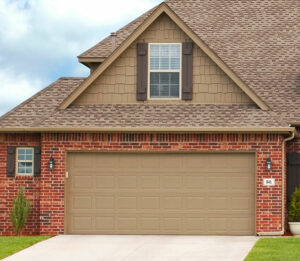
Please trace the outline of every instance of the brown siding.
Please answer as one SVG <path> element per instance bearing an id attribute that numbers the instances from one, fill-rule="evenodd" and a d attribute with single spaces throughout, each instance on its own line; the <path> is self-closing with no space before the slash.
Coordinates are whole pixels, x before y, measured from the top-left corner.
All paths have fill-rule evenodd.
<path id="1" fill-rule="evenodd" d="M 74 103 L 77 104 L 91 104 L 114 103 L 137 103 L 136 96 L 136 46 L 137 42 L 178 42 L 191 41 L 187 35 L 166 15 L 162 15 L 105 71 Z M 168 101 L 168 102 L 197 103 L 204 103 L 249 104 L 253 103 L 247 95 L 195 44 L 193 52 L 193 99 L 190 101 Z M 144 102 L 167 102 L 163 101 L 141 101 Z"/>

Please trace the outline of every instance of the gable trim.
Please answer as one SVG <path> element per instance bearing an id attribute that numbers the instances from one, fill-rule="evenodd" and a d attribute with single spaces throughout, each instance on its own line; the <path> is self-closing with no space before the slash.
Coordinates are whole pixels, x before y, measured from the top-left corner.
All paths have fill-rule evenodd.
<path id="1" fill-rule="evenodd" d="M 237 84 L 261 110 L 268 110 L 268 106 L 257 96 L 255 92 L 251 89 L 229 68 L 208 46 L 186 25 L 171 9 L 166 3 L 161 3 L 156 9 L 114 52 L 77 88 L 60 104 L 59 109 L 63 110 L 67 108 L 75 99 L 79 97 L 82 92 L 88 88 L 112 63 L 145 31 L 162 13 L 166 13 L 174 23 L 190 37 L 219 67 L 223 70 L 225 74 Z"/>

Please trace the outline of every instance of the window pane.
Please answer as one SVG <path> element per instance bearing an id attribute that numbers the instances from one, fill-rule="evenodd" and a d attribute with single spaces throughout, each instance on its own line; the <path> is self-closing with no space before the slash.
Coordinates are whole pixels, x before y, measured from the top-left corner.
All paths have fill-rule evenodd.
<path id="1" fill-rule="evenodd" d="M 26 167 L 25 172 L 27 174 L 32 174 L 32 167 Z"/>
<path id="2" fill-rule="evenodd" d="M 155 44 L 154 45 L 150 45 L 150 56 L 153 57 L 159 57 L 159 46 L 161 45 Z"/>
<path id="3" fill-rule="evenodd" d="M 150 83 L 153 84 L 159 84 L 159 73 L 153 73 L 155 72 L 152 73 L 151 71 L 150 76 Z"/>
<path id="4" fill-rule="evenodd" d="M 32 160 L 32 154 L 26 154 L 26 160 Z"/>
<path id="5" fill-rule="evenodd" d="M 160 75 L 159 81 L 160 79 L 159 83 L 162 84 L 168 84 L 169 83 L 169 79 L 170 73 L 162 73 L 158 74 Z"/>
<path id="6" fill-rule="evenodd" d="M 160 58 L 160 64 L 159 69 L 163 70 L 167 70 L 170 69 L 169 62 L 169 58 Z"/>
<path id="7" fill-rule="evenodd" d="M 159 55 L 160 53 L 160 57 L 167 57 L 167 58 L 169 57 L 169 53 L 170 45 L 164 44 L 163 45 L 159 45 L 160 50 Z"/>
<path id="8" fill-rule="evenodd" d="M 153 70 L 158 70 L 159 68 L 159 58 L 151 58 L 150 61 L 150 69 Z"/>
<path id="9" fill-rule="evenodd" d="M 178 84 L 179 86 L 179 73 L 171 73 L 170 77 L 171 75 L 170 83 L 173 84 Z"/>
<path id="10" fill-rule="evenodd" d="M 171 58 L 170 65 L 170 69 L 175 70 L 180 69 L 180 58 Z"/>
<path id="11" fill-rule="evenodd" d="M 25 149 L 18 149 L 18 154 L 25 154 Z"/>
<path id="12" fill-rule="evenodd" d="M 25 160 L 25 155 L 23 154 L 18 154 L 18 160 Z"/>
<path id="13" fill-rule="evenodd" d="M 18 162 L 18 166 L 19 168 L 24 167 L 25 167 L 25 162 Z"/>
<path id="14" fill-rule="evenodd" d="M 169 93 L 169 85 L 161 85 L 160 88 L 161 86 L 160 91 L 160 96 L 163 97 L 169 97 L 170 96 Z"/>
<path id="15" fill-rule="evenodd" d="M 21 174 L 25 174 L 25 167 L 21 167 L 23 168 L 19 167 L 18 169 L 18 173 Z"/>
<path id="16" fill-rule="evenodd" d="M 32 167 L 32 162 L 26 162 L 25 165 L 27 167 Z"/>
<path id="17" fill-rule="evenodd" d="M 180 68 L 180 44 L 151 44 L 150 47 L 150 70 L 179 70 Z"/>
<path id="18" fill-rule="evenodd" d="M 150 85 L 150 97 L 159 97 L 159 85 Z"/>
<path id="19" fill-rule="evenodd" d="M 177 72 L 169 72 L 171 73 L 163 72 L 151 72 L 150 75 L 150 97 L 153 98 L 179 98 L 179 73 Z"/>
<path id="20" fill-rule="evenodd" d="M 170 88 L 170 96 L 173 97 L 179 97 L 179 89 L 177 85 L 171 85 Z"/>
<path id="21" fill-rule="evenodd" d="M 33 150 L 34 149 L 26 149 L 26 154 L 32 154 Z"/>

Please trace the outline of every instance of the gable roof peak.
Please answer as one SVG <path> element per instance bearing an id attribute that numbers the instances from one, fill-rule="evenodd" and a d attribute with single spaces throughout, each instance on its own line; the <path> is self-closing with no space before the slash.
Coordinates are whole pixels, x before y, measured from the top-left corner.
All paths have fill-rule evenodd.
<path id="1" fill-rule="evenodd" d="M 68 97 L 65 99 L 59 107 L 59 109 L 66 109 L 74 100 L 78 98 L 80 94 L 92 84 L 108 67 L 113 62 L 145 31 L 160 15 L 164 13 L 182 30 L 189 36 L 192 41 L 193 41 L 225 72 L 233 81 L 263 110 L 268 110 L 268 106 L 257 96 L 255 92 L 248 87 L 232 70 L 222 61 L 218 55 L 214 53 L 200 37 L 180 18 L 178 16 L 164 1 L 161 4 L 157 6 L 149 16 L 126 38 L 110 55 L 78 88 Z"/>

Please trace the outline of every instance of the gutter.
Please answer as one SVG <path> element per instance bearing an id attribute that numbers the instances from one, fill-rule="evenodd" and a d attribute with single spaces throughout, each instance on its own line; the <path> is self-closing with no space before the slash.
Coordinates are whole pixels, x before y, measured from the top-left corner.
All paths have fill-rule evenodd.
<path id="1" fill-rule="evenodd" d="M 290 132 L 290 136 L 282 140 L 282 204 L 282 227 L 281 231 L 277 232 L 261 232 L 257 234 L 260 236 L 280 236 L 284 235 L 285 231 L 285 193 L 286 189 L 285 184 L 285 177 L 286 173 L 285 166 L 286 159 L 285 146 L 286 142 L 291 140 L 294 139 L 296 132 L 295 128 L 294 131 Z"/>
<path id="2" fill-rule="evenodd" d="M 78 127 L 59 126 L 55 127 L 34 127 L 0 128 L 0 133 L 15 132 L 147 132 L 145 133 L 155 132 L 164 133 L 169 132 L 184 133 L 182 132 L 199 133 L 225 133 L 223 132 L 230 133 L 234 132 L 243 133 L 276 133 L 287 134 L 295 131 L 295 127 L 261 127 L 257 128 L 253 127 L 241 127 L 243 128 L 235 127 L 231 128 L 217 127 L 158 127 Z"/>

